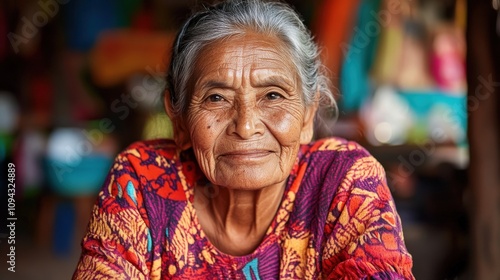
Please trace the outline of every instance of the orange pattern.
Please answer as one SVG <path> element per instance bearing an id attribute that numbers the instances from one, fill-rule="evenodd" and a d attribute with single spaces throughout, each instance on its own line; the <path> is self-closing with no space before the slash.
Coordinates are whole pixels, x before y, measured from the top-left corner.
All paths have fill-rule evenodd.
<path id="1" fill-rule="evenodd" d="M 195 184 L 207 184 L 205 177 L 198 168 L 192 152 L 179 152 L 172 141 L 159 140 L 136 143 L 118 156 L 95 205 L 87 233 L 82 243 L 82 255 L 73 279 L 302 279 L 414 279 L 411 272 L 412 260 L 405 247 L 400 222 L 389 190 L 386 184 L 384 171 L 378 162 L 356 143 L 337 138 L 331 138 L 301 146 L 298 158 L 289 177 L 280 207 L 260 246 L 250 255 L 238 257 L 224 254 L 212 245 L 203 232 L 192 204 Z"/>

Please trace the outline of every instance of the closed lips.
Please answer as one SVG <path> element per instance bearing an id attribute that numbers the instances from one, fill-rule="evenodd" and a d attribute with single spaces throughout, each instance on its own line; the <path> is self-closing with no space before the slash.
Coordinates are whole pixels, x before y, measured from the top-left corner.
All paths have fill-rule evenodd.
<path id="1" fill-rule="evenodd" d="M 268 155 L 274 152 L 267 150 L 236 150 L 238 151 L 233 151 L 221 154 L 221 156 L 234 157 L 242 156 L 243 157 L 260 157 Z"/>

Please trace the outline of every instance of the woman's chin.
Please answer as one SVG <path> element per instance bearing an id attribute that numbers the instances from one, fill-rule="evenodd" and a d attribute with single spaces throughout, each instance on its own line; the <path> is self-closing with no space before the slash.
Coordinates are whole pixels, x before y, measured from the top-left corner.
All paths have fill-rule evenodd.
<path id="1" fill-rule="evenodd" d="M 242 166 L 230 169 L 220 170 L 214 180 L 211 180 L 213 184 L 232 190 L 241 190 L 254 191 L 261 190 L 267 187 L 278 185 L 283 185 L 288 176 L 284 175 L 290 173 L 282 173 L 280 169 L 275 166 L 273 168 L 256 166 Z"/>
<path id="2" fill-rule="evenodd" d="M 212 181 L 213 184 L 220 187 L 223 187 L 230 190 L 235 190 L 256 191 L 264 189 L 271 186 L 279 185 L 283 185 L 288 177 L 286 176 L 277 176 L 267 177 L 261 170 L 259 175 L 252 172 L 247 172 L 243 174 L 240 173 L 228 174 L 230 176 L 220 176 L 216 179 Z"/>

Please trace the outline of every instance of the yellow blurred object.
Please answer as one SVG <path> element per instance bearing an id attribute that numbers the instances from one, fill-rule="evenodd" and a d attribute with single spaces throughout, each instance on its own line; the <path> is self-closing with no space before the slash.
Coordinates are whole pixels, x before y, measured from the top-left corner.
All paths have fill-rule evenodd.
<path id="1" fill-rule="evenodd" d="M 149 117 L 146 123 L 143 133 L 143 139 L 157 139 L 162 138 L 173 139 L 173 127 L 171 121 L 165 113 L 158 113 Z"/>
<path id="2" fill-rule="evenodd" d="M 398 65 L 402 55 L 403 33 L 401 26 L 394 25 L 382 30 L 379 42 L 379 46 L 377 49 L 377 53 L 373 67 L 371 72 L 372 76 L 378 83 L 382 84 L 386 83 L 390 84 L 394 84 L 399 71 L 397 65 Z"/>
<path id="3" fill-rule="evenodd" d="M 152 71 L 157 73 L 158 71 L 165 72 L 169 61 L 169 52 L 174 38 L 173 34 L 162 32 L 149 32 L 129 30 L 115 30 L 102 33 L 99 37 L 91 53 L 89 62 L 91 74 L 94 82 L 100 86 L 112 86 L 121 83 L 136 73 L 147 73 Z"/>

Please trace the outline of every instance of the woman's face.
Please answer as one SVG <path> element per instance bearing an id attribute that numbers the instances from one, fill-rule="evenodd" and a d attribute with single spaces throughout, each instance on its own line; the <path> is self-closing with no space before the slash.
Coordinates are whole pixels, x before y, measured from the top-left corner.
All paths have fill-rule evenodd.
<path id="1" fill-rule="evenodd" d="M 193 149 L 201 168 L 207 177 L 213 184 L 231 189 L 255 190 L 285 182 L 295 162 L 300 143 L 310 141 L 314 116 L 316 107 L 304 105 L 300 82 L 296 69 L 281 42 L 273 37 L 253 33 L 238 37 L 234 37 L 216 42 L 204 48 L 197 59 L 190 81 L 191 99 L 185 120 L 185 126 L 190 137 Z"/>

